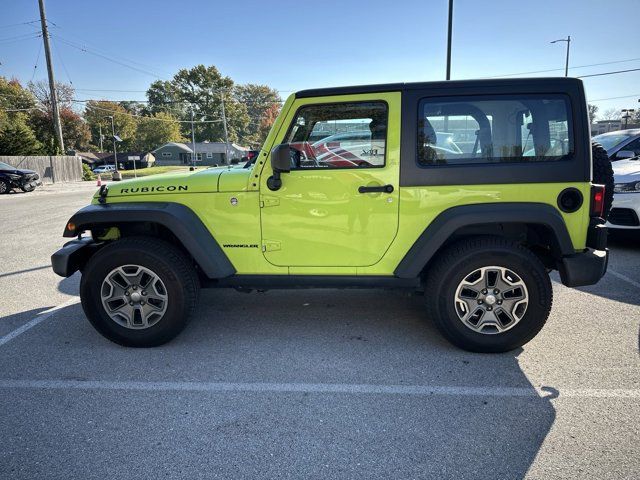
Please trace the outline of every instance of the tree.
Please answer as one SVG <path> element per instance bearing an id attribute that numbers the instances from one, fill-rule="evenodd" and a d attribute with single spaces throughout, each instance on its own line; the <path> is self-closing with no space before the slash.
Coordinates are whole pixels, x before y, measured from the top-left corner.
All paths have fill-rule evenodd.
<path id="1" fill-rule="evenodd" d="M 621 113 L 619 109 L 613 108 L 611 108 L 604 111 L 601 116 L 603 120 L 619 120 L 621 116 Z"/>
<path id="2" fill-rule="evenodd" d="M 0 75 L 0 108 L 5 109 L 28 109 L 36 107 L 36 101 L 33 95 L 28 90 L 24 89 L 20 83 L 16 79 L 8 80 Z"/>
<path id="3" fill-rule="evenodd" d="M 232 94 L 234 85 L 233 80 L 229 77 L 222 76 L 215 66 L 198 65 L 190 69 L 182 69 L 169 81 L 158 81 L 153 83 L 147 92 L 150 111 L 155 113 L 160 112 L 172 113 L 186 120 L 190 118 L 192 108 L 196 119 L 205 121 L 196 124 L 195 131 L 197 141 L 224 141 L 224 129 L 222 119 L 222 101 L 224 97 L 229 142 L 234 142 L 239 140 L 241 134 L 250 122 L 246 106 L 237 101 Z M 182 123 L 182 134 L 186 137 L 190 135 L 190 123 Z"/>
<path id="4" fill-rule="evenodd" d="M 597 116 L 597 112 L 599 109 L 598 105 L 588 104 L 588 114 L 590 123 L 592 124 L 594 123 Z"/>
<path id="5" fill-rule="evenodd" d="M 27 122 L 28 114 L 34 111 L 36 107 L 36 101 L 32 94 L 27 90 L 16 80 L 9 80 L 0 76 L 0 155 L 34 155 L 42 153 L 42 146 L 35 136 L 33 131 Z"/>
<path id="6" fill-rule="evenodd" d="M 277 91 L 265 85 L 248 84 L 236 86 L 234 93 L 235 99 L 246 107 L 249 118 L 249 122 L 246 127 L 241 133 L 241 142 L 254 145 L 262 145 L 280 109 L 280 105 L 281 99 Z"/>
<path id="7" fill-rule="evenodd" d="M 49 84 L 47 81 L 41 80 L 36 82 L 29 82 L 27 86 L 29 90 L 35 98 L 39 106 L 49 111 L 52 111 L 52 105 Z M 75 95 L 75 90 L 71 85 L 58 82 L 55 84 L 59 108 L 72 108 Z"/>
<path id="8" fill-rule="evenodd" d="M 60 118 L 65 147 L 69 150 L 84 150 L 88 148 L 90 141 L 90 132 L 86 123 L 80 115 L 73 110 L 75 91 L 72 85 L 56 82 L 56 88 Z M 53 109 L 48 81 L 29 82 L 28 88 L 35 99 L 39 110 L 33 112 L 29 119 L 29 123 L 37 137 L 44 147 L 46 154 L 53 155 L 57 154 L 55 135 L 53 124 Z"/>
<path id="9" fill-rule="evenodd" d="M 111 150 L 110 144 L 112 136 L 112 129 L 111 120 L 106 117 L 114 116 L 115 134 L 122 139 L 122 143 L 118 143 L 118 149 L 122 151 L 127 150 L 132 148 L 135 142 L 136 128 L 136 118 L 127 112 L 126 109 L 117 103 L 105 100 L 95 101 L 92 100 L 87 102 L 84 114 L 85 119 L 90 129 L 91 138 L 91 142 L 96 149 L 100 144 L 100 128 L 101 126 L 103 138 L 107 141 L 104 146 L 107 151 Z"/>
<path id="10" fill-rule="evenodd" d="M 82 117 L 70 108 L 64 107 L 60 109 L 60 115 L 63 137 L 65 140 L 65 145 L 68 150 L 85 150 L 89 148 L 91 138 L 91 134 L 88 126 Z M 32 128 L 40 142 L 43 143 L 46 153 L 53 156 L 56 152 L 55 136 L 53 128 L 52 112 L 39 110 L 33 112 L 29 119 L 29 124 Z"/>
<path id="11" fill-rule="evenodd" d="M 32 130 L 27 124 L 25 115 L 18 115 L 7 121 L 0 128 L 0 155 L 14 155 L 18 156 L 29 155 L 36 155 L 42 153 L 42 146 L 35 136 Z"/>
<path id="12" fill-rule="evenodd" d="M 140 118 L 137 125 L 136 132 L 135 149 L 141 151 L 150 151 L 168 142 L 180 142 L 184 141 L 180 129 L 180 125 L 173 116 L 168 113 L 162 112 L 158 112 L 150 118 Z"/>
<path id="13" fill-rule="evenodd" d="M 260 140 L 257 146 L 258 148 L 263 144 L 271 129 L 276 119 L 279 114 L 281 109 L 279 104 L 274 104 L 266 110 L 261 120 L 260 126 L 258 134 Z"/>

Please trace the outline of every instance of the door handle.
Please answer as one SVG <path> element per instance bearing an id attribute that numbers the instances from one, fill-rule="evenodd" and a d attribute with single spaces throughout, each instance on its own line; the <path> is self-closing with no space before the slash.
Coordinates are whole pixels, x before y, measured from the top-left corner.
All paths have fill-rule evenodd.
<path id="1" fill-rule="evenodd" d="M 375 193 L 373 192 L 391 193 L 395 190 L 394 189 L 393 185 L 387 184 L 389 185 L 375 186 L 361 186 L 358 188 L 358 192 L 362 194 L 363 193 Z"/>

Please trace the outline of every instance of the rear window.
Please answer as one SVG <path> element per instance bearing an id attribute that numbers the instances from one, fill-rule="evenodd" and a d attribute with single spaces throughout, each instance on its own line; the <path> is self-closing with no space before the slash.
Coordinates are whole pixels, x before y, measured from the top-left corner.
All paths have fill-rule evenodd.
<path id="1" fill-rule="evenodd" d="M 438 97 L 422 99 L 419 105 L 417 159 L 419 165 L 425 166 L 523 162 L 560 161 L 570 158 L 574 151 L 569 98 L 564 95 L 482 95 L 484 96 Z"/>

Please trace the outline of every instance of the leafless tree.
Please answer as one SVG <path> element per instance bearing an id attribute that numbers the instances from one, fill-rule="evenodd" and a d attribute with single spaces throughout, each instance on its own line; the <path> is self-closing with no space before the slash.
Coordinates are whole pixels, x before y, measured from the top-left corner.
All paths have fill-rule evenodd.
<path id="1" fill-rule="evenodd" d="M 621 114 L 620 109 L 615 108 L 611 108 L 604 111 L 601 116 L 603 120 L 618 120 L 621 118 Z"/>

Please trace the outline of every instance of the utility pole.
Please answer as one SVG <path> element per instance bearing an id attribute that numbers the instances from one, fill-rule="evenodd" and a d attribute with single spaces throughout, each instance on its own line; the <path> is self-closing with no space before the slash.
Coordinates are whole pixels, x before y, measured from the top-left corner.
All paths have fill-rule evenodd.
<path id="1" fill-rule="evenodd" d="M 450 80 L 451 76 L 451 60 L 452 38 L 453 12 L 453 0 L 449 0 L 448 21 L 448 27 L 447 50 L 446 78 L 446 80 Z"/>
<path id="2" fill-rule="evenodd" d="M 112 174 L 113 180 L 121 181 L 121 175 L 118 170 L 117 153 L 117 149 L 116 145 L 118 140 L 115 134 L 114 116 L 109 116 L 105 118 L 110 118 L 111 122 L 112 130 L 113 141 L 114 157 L 114 163 L 115 171 L 113 175 Z"/>
<path id="3" fill-rule="evenodd" d="M 103 136 L 101 126 L 101 124 L 99 124 L 99 133 L 100 149 L 100 153 L 104 152 L 103 151 Z"/>
<path id="4" fill-rule="evenodd" d="M 49 36 L 45 10 L 44 0 L 38 0 L 39 4 L 41 24 L 41 28 L 44 45 L 50 90 L 54 128 L 58 146 L 58 147 L 63 155 L 65 151 L 57 98 L 51 52 L 50 49 Z"/>
<path id="5" fill-rule="evenodd" d="M 194 122 L 194 114 L 193 105 L 191 105 L 191 122 L 192 144 L 192 151 L 193 149 L 192 158 L 192 168 L 195 168 L 196 149 L 195 137 Z"/>
<path id="6" fill-rule="evenodd" d="M 228 159 L 229 145 L 228 136 L 227 123 L 225 111 L 224 96 L 224 92 L 222 92 L 221 96 L 222 104 L 221 102 L 222 107 L 223 125 L 224 129 L 225 141 L 225 161 L 229 164 L 230 164 L 229 157 Z"/>
<path id="7" fill-rule="evenodd" d="M 569 61 L 570 45 L 571 41 L 571 37 L 569 36 L 565 39 L 561 39 L 555 40 L 551 42 L 552 44 L 560 42 L 565 42 L 567 43 L 566 50 L 565 73 L 565 77 L 568 77 Z"/>

